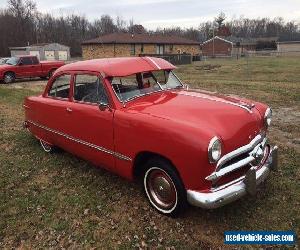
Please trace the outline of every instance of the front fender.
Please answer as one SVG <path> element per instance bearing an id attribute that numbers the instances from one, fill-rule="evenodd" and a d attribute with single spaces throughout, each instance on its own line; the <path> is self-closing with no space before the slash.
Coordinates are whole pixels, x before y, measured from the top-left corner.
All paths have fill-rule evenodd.
<path id="1" fill-rule="evenodd" d="M 140 152 L 152 152 L 163 156 L 171 161 L 179 173 L 186 188 L 193 189 L 204 189 L 209 187 L 210 183 L 204 178 L 213 171 L 214 167 L 208 162 L 207 147 L 209 142 L 212 137 L 212 131 L 203 131 L 199 128 L 188 126 L 179 121 L 175 121 L 136 112 L 127 112 L 117 110 L 115 113 L 114 124 L 115 145 L 116 151 L 133 158 Z"/>

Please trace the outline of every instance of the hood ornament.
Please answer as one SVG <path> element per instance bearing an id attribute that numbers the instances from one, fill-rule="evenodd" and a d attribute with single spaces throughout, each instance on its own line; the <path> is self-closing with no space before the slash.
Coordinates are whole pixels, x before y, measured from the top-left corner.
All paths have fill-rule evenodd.
<path id="1" fill-rule="evenodd" d="M 248 108 L 250 110 L 255 107 L 255 104 L 251 103 L 252 104 L 248 104 L 244 102 L 240 102 L 239 104 L 244 107 Z"/>

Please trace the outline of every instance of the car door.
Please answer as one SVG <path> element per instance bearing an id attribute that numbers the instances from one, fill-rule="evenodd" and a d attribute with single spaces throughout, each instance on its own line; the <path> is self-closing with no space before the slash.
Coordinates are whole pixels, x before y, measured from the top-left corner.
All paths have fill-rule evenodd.
<path id="1" fill-rule="evenodd" d="M 44 97 L 42 102 L 38 106 L 36 111 L 35 109 L 35 120 L 44 130 L 44 139 L 48 142 L 62 148 L 68 148 L 70 141 L 68 138 L 69 132 L 68 128 L 69 124 L 68 119 L 68 104 L 70 101 L 70 94 L 71 74 L 67 73 L 63 73 L 55 77 L 49 85 L 47 92 Z"/>
<path id="2" fill-rule="evenodd" d="M 24 57 L 22 58 L 21 58 L 18 66 L 19 74 L 20 77 L 38 77 L 42 75 L 41 71 L 41 67 L 37 58 L 38 57 Z M 17 74 L 18 76 L 18 73 Z"/>
<path id="3" fill-rule="evenodd" d="M 42 70 L 41 65 L 37 57 L 35 56 L 33 56 L 32 59 L 32 65 L 31 70 L 30 77 L 39 77 L 43 76 L 43 74 Z"/>
<path id="4" fill-rule="evenodd" d="M 78 73 L 74 75 L 73 88 L 73 102 L 69 103 L 68 121 L 70 132 L 70 136 L 75 139 L 80 146 L 76 154 L 80 155 L 84 158 L 94 163 L 112 171 L 114 171 L 114 154 L 113 131 L 113 118 L 114 110 L 109 107 L 108 95 L 102 80 L 97 74 L 87 73 Z M 100 111 L 99 104 L 100 102 L 102 106 Z"/>
<path id="5" fill-rule="evenodd" d="M 30 57 L 22 57 L 20 60 L 18 67 L 19 75 L 19 77 L 26 78 L 28 77 L 32 77 L 34 65 L 33 66 L 32 58 Z"/>

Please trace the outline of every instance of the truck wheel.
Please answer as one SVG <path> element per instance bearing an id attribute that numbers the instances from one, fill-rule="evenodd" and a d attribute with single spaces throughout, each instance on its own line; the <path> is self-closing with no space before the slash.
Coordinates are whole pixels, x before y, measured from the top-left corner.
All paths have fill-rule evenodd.
<path id="1" fill-rule="evenodd" d="M 14 73 L 10 72 L 6 73 L 5 74 L 3 80 L 5 84 L 13 83 L 15 81 L 15 77 Z"/>
<path id="2" fill-rule="evenodd" d="M 55 72 L 55 68 L 54 70 L 50 70 L 48 74 L 48 79 L 50 79 L 54 73 Z"/>
<path id="3" fill-rule="evenodd" d="M 149 201 L 152 206 L 161 213 L 172 217 L 176 217 L 185 210 L 187 204 L 186 191 L 182 182 L 180 178 L 174 169 L 174 167 L 167 161 L 161 158 L 154 158 L 149 160 L 146 164 L 146 169 L 144 176 L 144 190 Z"/>

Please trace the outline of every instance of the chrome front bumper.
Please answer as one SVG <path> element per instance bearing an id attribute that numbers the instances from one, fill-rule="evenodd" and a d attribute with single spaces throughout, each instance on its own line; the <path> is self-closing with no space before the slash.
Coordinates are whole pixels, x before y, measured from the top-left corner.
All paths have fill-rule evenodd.
<path id="1" fill-rule="evenodd" d="M 210 209 L 217 208 L 236 200 L 240 198 L 248 193 L 252 194 L 256 192 L 256 187 L 266 179 L 271 169 L 272 170 L 277 170 L 278 147 L 276 146 L 270 150 L 269 156 L 264 165 L 257 170 L 254 166 L 249 170 L 245 176 L 240 177 L 240 178 L 208 192 L 207 193 L 190 190 L 187 190 L 187 196 L 188 202 L 192 205 L 206 209 Z"/>

